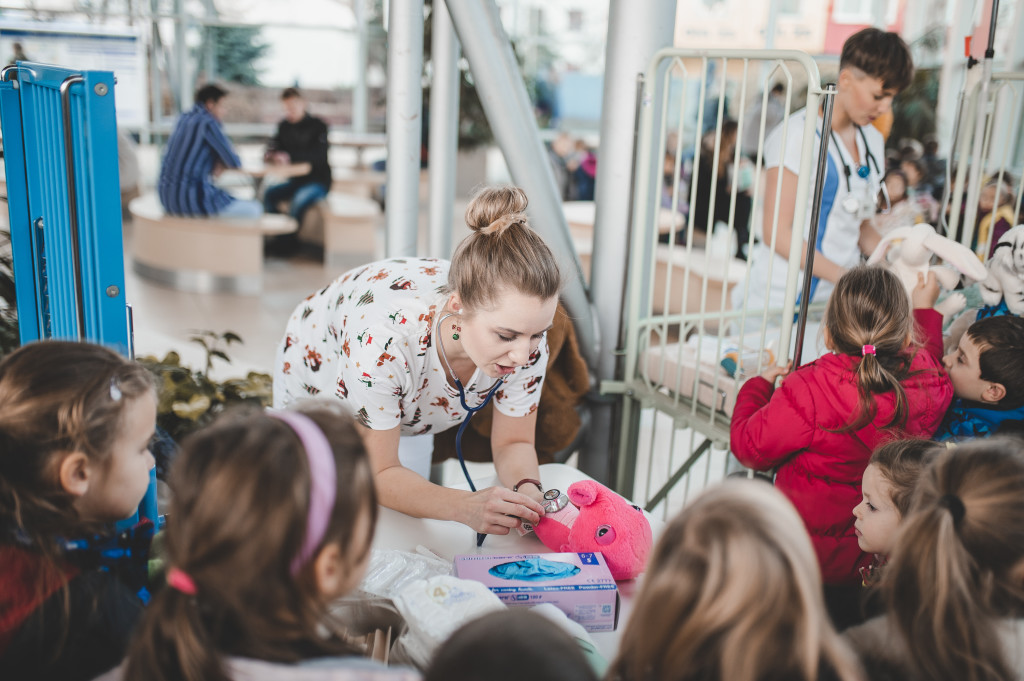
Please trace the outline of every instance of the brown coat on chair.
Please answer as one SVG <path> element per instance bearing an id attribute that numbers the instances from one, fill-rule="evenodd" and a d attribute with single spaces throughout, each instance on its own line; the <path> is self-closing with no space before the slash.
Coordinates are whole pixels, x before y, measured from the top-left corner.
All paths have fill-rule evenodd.
<path id="1" fill-rule="evenodd" d="M 568 447 L 576 436 L 580 427 L 580 419 L 575 409 L 590 388 L 589 370 L 579 351 L 573 323 L 560 303 L 554 318 L 554 326 L 546 333 L 550 352 L 538 410 L 536 433 L 536 448 L 540 464 L 552 462 L 554 454 Z M 488 405 L 475 415 L 463 436 L 462 447 L 465 461 L 492 461 L 490 434 L 492 423 L 492 404 Z M 434 436 L 433 462 L 440 462 L 456 456 L 455 439 L 458 428 L 453 427 Z"/>

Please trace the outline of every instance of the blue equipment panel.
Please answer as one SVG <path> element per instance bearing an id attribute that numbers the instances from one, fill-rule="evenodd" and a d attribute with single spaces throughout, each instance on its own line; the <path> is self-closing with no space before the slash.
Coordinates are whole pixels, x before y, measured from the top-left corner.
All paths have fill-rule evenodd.
<path id="1" fill-rule="evenodd" d="M 20 62 L 0 74 L 0 123 L 3 133 L 18 314 L 22 343 L 45 338 L 88 339 L 130 356 L 129 334 L 124 291 L 124 270 L 113 73 L 100 71 L 83 72 L 30 62 Z"/>

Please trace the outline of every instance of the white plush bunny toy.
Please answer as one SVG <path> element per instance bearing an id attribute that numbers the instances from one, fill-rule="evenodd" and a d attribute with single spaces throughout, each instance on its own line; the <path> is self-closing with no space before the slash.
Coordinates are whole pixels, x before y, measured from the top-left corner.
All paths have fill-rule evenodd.
<path id="1" fill-rule="evenodd" d="M 1024 315 L 1024 224 L 1016 226 L 1004 233 L 997 244 L 995 251 L 987 264 L 988 276 L 980 285 L 981 298 L 988 305 L 998 305 L 1001 300 L 1005 300 L 1006 306 L 1010 313 L 1019 316 Z"/>
<path id="2" fill-rule="evenodd" d="M 932 226 L 927 224 L 918 224 L 911 226 L 897 227 L 885 235 L 868 260 L 868 264 L 876 264 L 884 261 L 902 280 L 909 293 L 918 285 L 918 274 L 935 273 L 938 284 L 949 290 L 954 289 L 962 276 L 977 281 L 985 280 L 990 273 L 970 249 L 951 239 L 938 235 Z M 966 298 L 960 293 L 954 292 L 934 308 L 947 319 L 966 307 Z M 954 269 L 946 266 L 931 266 L 932 255 L 937 256 Z"/>

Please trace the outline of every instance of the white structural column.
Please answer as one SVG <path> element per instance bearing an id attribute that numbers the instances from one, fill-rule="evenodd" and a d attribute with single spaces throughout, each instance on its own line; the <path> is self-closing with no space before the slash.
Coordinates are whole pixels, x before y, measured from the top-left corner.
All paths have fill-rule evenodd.
<path id="1" fill-rule="evenodd" d="M 458 144 L 459 102 L 459 45 L 446 4 L 440 0 L 435 0 L 432 11 L 432 36 L 431 53 L 432 75 L 429 111 L 429 256 L 450 258 L 452 251 L 453 207 L 455 188 L 455 167 Z"/>
<path id="2" fill-rule="evenodd" d="M 648 68 L 655 51 L 672 45 L 676 5 L 673 0 L 610 0 L 599 156 L 595 186 L 596 212 L 591 280 L 591 292 L 600 323 L 599 332 L 601 341 L 597 367 L 599 380 L 616 379 L 617 350 L 620 334 L 628 249 L 627 226 L 631 220 L 629 191 L 633 161 L 633 134 L 635 123 L 637 76 Z M 612 403 L 595 402 L 587 450 L 589 455 L 586 472 L 596 478 L 607 481 L 611 474 L 611 449 L 614 445 L 612 429 L 614 423 Z"/>
<path id="3" fill-rule="evenodd" d="M 416 255 L 418 230 L 420 154 L 422 138 L 422 92 L 421 83 L 422 69 L 424 0 L 389 0 L 387 104 L 386 123 L 387 131 L 386 228 L 386 253 L 388 257 L 404 257 Z"/>
<path id="4" fill-rule="evenodd" d="M 503 152 L 513 179 L 528 195 L 531 224 L 551 248 L 561 267 L 564 281 L 562 299 L 574 320 L 581 353 L 592 368 L 596 365 L 597 338 L 596 320 L 585 289 L 580 265 L 567 227 L 553 173 L 540 137 L 522 76 L 493 0 L 447 0 L 448 9 L 474 78 L 475 85 L 494 135 Z"/>

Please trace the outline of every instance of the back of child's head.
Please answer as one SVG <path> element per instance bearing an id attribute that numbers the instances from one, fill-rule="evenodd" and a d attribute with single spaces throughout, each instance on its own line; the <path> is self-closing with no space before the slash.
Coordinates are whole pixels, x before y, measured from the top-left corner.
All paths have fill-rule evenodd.
<path id="1" fill-rule="evenodd" d="M 76 496 L 64 487 L 59 470 L 64 457 L 79 452 L 101 468 L 109 462 L 113 446 L 122 433 L 126 411 L 136 398 L 154 391 L 154 379 L 145 368 L 102 346 L 84 342 L 44 341 L 27 344 L 6 357 L 0 365 L 0 516 L 8 526 L 0 542 L 8 541 L 8 532 L 15 530 L 45 553 L 54 550 L 54 538 L 92 532 L 96 522 L 114 521 L 120 518 L 81 518 L 75 507 Z M 139 499 L 122 504 L 128 508 L 138 504 Z"/>
<path id="2" fill-rule="evenodd" d="M 1016 678 L 1008 666 L 999 635 L 1000 619 L 1024 615 L 1024 441 L 1008 438 L 994 438 L 966 443 L 939 453 L 919 479 L 910 512 L 901 529 L 888 571 L 888 597 L 890 612 L 909 650 L 919 677 L 943 681 L 972 681 Z"/>
<path id="3" fill-rule="evenodd" d="M 840 57 L 840 69 L 857 68 L 869 77 L 880 79 L 885 89 L 901 91 L 909 85 L 913 77 L 913 61 L 908 46 L 898 34 L 873 28 L 865 28 L 850 36 L 844 43 Z"/>
<path id="4" fill-rule="evenodd" d="M 623 681 L 653 681 L 794 679 L 817 680 L 821 669 L 831 669 L 839 679 L 850 679 L 856 666 L 833 629 L 824 608 L 821 577 L 813 547 L 796 510 L 780 492 L 760 482 L 732 479 L 703 493 L 665 527 L 653 554 L 610 675 Z"/>
<path id="5" fill-rule="evenodd" d="M 829 347 L 836 353 L 859 358 L 854 368 L 859 396 L 859 414 L 849 426 L 855 430 L 874 420 L 877 408 L 872 396 L 892 391 L 895 398 L 894 411 L 891 419 L 883 427 L 901 427 L 906 421 L 908 410 L 906 395 L 901 383 L 908 375 L 911 359 L 907 343 L 913 338 L 914 326 L 909 297 L 900 279 L 888 269 L 880 266 L 857 266 L 842 274 L 828 302 L 824 322 Z"/>
<path id="6" fill-rule="evenodd" d="M 597 681 L 597 675 L 572 637 L 557 625 L 543 616 L 523 609 L 510 609 L 490 613 L 462 626 L 438 649 L 424 676 L 424 681 L 521 681 L 526 678 L 535 681 Z"/>
<path id="7" fill-rule="evenodd" d="M 916 438 L 907 438 L 888 442 L 875 449 L 868 463 L 875 466 L 889 485 L 892 501 L 901 519 L 907 516 L 917 482 L 926 466 L 944 446 L 933 441 Z"/>
<path id="8" fill-rule="evenodd" d="M 979 347 L 980 379 L 1002 385 L 1006 393 L 999 405 L 1004 408 L 1016 408 L 1024 405 L 1024 318 L 1011 315 L 1002 315 L 981 319 L 973 323 L 966 332 L 969 338 Z"/>
<path id="9" fill-rule="evenodd" d="M 274 662 L 295 662 L 307 657 L 348 652 L 338 637 L 325 638 L 317 632 L 321 624 L 339 630 L 326 611 L 329 599 L 342 594 L 324 594 L 321 582 L 321 556 L 339 549 L 338 579 L 347 579 L 366 566 L 377 513 L 376 493 L 368 457 L 351 418 L 329 404 L 316 405 L 298 411 L 272 412 L 245 410 L 229 413 L 187 439 L 173 465 L 169 482 L 174 496 L 166 530 L 165 549 L 168 584 L 153 600 L 128 659 L 126 679 L 210 680 L 227 678 L 221 656 L 242 656 Z"/>

